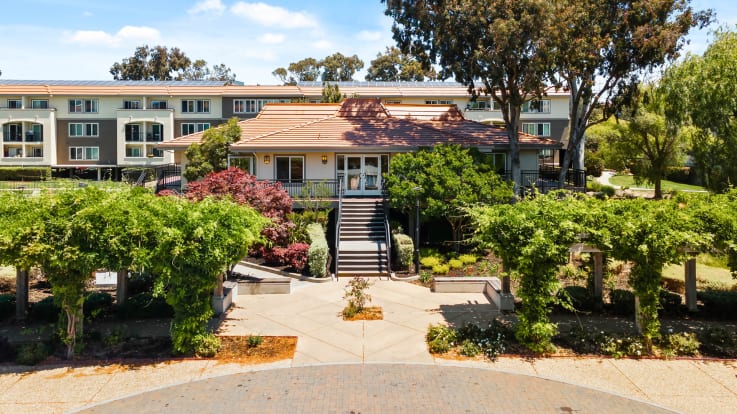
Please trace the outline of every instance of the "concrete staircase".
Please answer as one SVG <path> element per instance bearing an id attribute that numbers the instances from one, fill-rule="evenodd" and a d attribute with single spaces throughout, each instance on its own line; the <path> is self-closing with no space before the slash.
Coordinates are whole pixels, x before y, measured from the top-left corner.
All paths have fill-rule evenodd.
<path id="1" fill-rule="evenodd" d="M 341 277 L 366 276 L 383 276 L 388 275 L 389 271 L 386 254 L 386 240 L 384 224 L 384 213 L 381 200 L 369 199 L 344 199 L 340 225 L 339 244 L 339 259 L 337 275 Z"/>

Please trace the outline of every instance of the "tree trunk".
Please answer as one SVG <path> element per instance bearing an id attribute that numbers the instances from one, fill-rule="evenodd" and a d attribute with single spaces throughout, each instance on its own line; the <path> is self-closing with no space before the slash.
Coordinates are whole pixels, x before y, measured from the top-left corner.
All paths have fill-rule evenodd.
<path id="1" fill-rule="evenodd" d="M 655 186 L 654 193 L 654 199 L 658 200 L 662 199 L 662 182 L 661 178 L 656 178 L 654 184 L 654 188 Z"/>
<path id="2" fill-rule="evenodd" d="M 128 294 L 128 268 L 123 268 L 118 270 L 117 275 L 116 296 L 117 306 L 123 306 L 127 300 Z"/>
<path id="3" fill-rule="evenodd" d="M 21 320 L 25 320 L 27 315 L 29 288 L 28 270 L 23 270 L 19 268 L 16 268 L 16 319 Z"/>

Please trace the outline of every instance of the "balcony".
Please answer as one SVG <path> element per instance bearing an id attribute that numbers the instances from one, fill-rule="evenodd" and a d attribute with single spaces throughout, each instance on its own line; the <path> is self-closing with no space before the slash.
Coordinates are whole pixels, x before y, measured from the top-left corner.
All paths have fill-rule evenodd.
<path id="1" fill-rule="evenodd" d="M 23 142 L 23 138 L 22 134 L 4 134 L 3 138 L 3 142 Z"/>
<path id="2" fill-rule="evenodd" d="M 163 139 L 162 135 L 163 134 L 150 132 L 146 134 L 146 142 L 159 142 L 163 141 Z"/>
<path id="3" fill-rule="evenodd" d="M 131 132 L 126 132 L 125 139 L 126 142 L 144 142 L 144 135 L 143 133 Z"/>
<path id="4" fill-rule="evenodd" d="M 25 142 L 39 142 L 39 143 L 43 141 L 43 137 L 42 134 L 29 131 L 30 132 L 26 132 L 25 137 Z"/>
<path id="5" fill-rule="evenodd" d="M 568 169 L 565 182 L 563 187 L 560 186 L 559 180 L 560 167 L 540 167 L 540 170 L 522 170 L 519 186 L 527 192 L 531 192 L 533 188 L 537 189 L 540 193 L 544 194 L 550 191 L 561 189 L 565 189 L 576 192 L 586 192 L 586 175 L 584 170 Z M 505 171 L 502 177 L 508 180 L 512 179 L 511 171 Z"/>

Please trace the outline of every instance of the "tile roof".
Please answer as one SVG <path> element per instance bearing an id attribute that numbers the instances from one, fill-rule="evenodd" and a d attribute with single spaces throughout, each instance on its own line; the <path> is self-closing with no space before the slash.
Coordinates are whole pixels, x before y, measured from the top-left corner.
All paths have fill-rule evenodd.
<path id="1" fill-rule="evenodd" d="M 283 150 L 316 151 L 332 149 L 339 150 L 359 150 L 371 148 L 386 150 L 403 151 L 446 143 L 455 143 L 465 146 L 500 148 L 508 146 L 508 139 L 504 128 L 482 124 L 464 119 L 462 114 L 455 105 L 382 105 L 378 99 L 348 99 L 339 104 L 307 104 L 301 103 L 267 104 L 257 117 L 240 123 L 242 134 L 241 140 L 230 147 L 232 151 L 272 151 Z M 554 141 L 520 133 L 520 145 L 524 147 L 543 147 L 560 146 Z M 201 139 L 202 133 L 197 133 L 159 144 L 163 148 L 183 148 Z"/>

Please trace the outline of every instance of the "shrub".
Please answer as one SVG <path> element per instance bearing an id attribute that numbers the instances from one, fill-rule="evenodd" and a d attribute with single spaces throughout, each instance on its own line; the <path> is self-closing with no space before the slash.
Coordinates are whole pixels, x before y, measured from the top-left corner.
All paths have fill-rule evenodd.
<path id="1" fill-rule="evenodd" d="M 41 181 L 49 179 L 51 176 L 51 167 L 0 167 L 0 181 Z"/>
<path id="2" fill-rule="evenodd" d="M 271 248 L 265 248 L 262 255 L 266 263 L 276 265 L 282 265 L 286 264 L 287 248 L 278 246 L 275 246 Z"/>
<path id="3" fill-rule="evenodd" d="M 458 259 L 463 263 L 461 264 L 466 265 L 475 264 L 476 263 L 478 259 L 475 255 L 469 254 L 463 254 L 458 257 Z"/>
<path id="4" fill-rule="evenodd" d="M 309 244 L 303 243 L 295 243 L 288 246 L 285 253 L 285 260 L 288 265 L 293 268 L 298 272 L 302 272 L 307 265 L 308 261 L 308 252 L 310 247 Z"/>
<path id="5" fill-rule="evenodd" d="M 168 318 L 174 316 L 174 310 L 166 301 L 164 297 L 158 297 L 149 292 L 145 292 L 129 297 L 123 306 L 118 309 L 119 315 L 125 318 Z"/>
<path id="6" fill-rule="evenodd" d="M 733 358 L 737 357 L 737 333 L 733 332 L 721 327 L 711 327 L 700 332 L 699 337 L 701 344 L 700 348 L 703 354 L 720 357 Z"/>
<path id="7" fill-rule="evenodd" d="M 591 181 L 587 183 L 588 190 L 594 192 L 599 193 L 601 196 L 612 197 L 616 194 L 616 189 L 609 185 L 602 184 L 595 181 Z"/>
<path id="8" fill-rule="evenodd" d="M 35 321 L 40 322 L 57 322 L 59 317 L 60 309 L 56 304 L 55 306 L 53 296 L 50 296 L 40 301 L 33 304 L 30 309 L 30 318 Z"/>
<path id="9" fill-rule="evenodd" d="M 367 303 L 371 301 L 371 296 L 365 291 L 373 284 L 367 279 L 356 276 L 347 285 L 343 298 L 348 300 L 347 308 L 355 311 L 353 314 L 361 312 Z"/>
<path id="10" fill-rule="evenodd" d="M 420 247 L 420 256 L 421 258 L 428 257 L 438 257 L 438 258 L 442 257 L 442 255 L 437 248 L 429 247 Z"/>
<path id="11" fill-rule="evenodd" d="M 251 335 L 253 336 L 249 336 L 247 342 L 249 347 L 257 347 L 262 344 L 263 340 L 262 336 L 256 335 Z"/>
<path id="12" fill-rule="evenodd" d="M 691 183 L 691 167 L 669 167 L 666 172 L 666 179 L 674 182 L 687 184 Z"/>
<path id="13" fill-rule="evenodd" d="M 669 334 L 662 337 L 659 343 L 662 352 L 665 357 L 682 356 L 692 356 L 697 355 L 701 344 L 700 343 L 695 333 L 684 333 Z"/>
<path id="14" fill-rule="evenodd" d="M 155 282 L 155 278 L 152 274 L 144 272 L 131 272 L 129 275 L 128 287 L 128 291 L 129 297 L 140 293 L 148 292 L 152 292 Z"/>
<path id="15" fill-rule="evenodd" d="M 0 294 L 0 320 L 13 316 L 15 312 L 16 302 L 15 295 L 9 294 Z"/>
<path id="16" fill-rule="evenodd" d="M 585 160 L 585 170 L 586 175 L 590 175 L 595 177 L 599 177 L 601 176 L 605 166 L 604 164 L 604 160 L 594 153 L 586 151 Z"/>
<path id="17" fill-rule="evenodd" d="M 680 311 L 682 301 L 682 297 L 678 294 L 661 288 L 659 295 L 660 306 L 662 307 L 664 313 L 670 315 L 677 315 Z"/>
<path id="18" fill-rule="evenodd" d="M 327 275 L 328 267 L 329 248 L 322 225 L 318 223 L 312 223 L 307 226 L 307 233 L 310 240 L 310 244 L 307 255 L 310 274 L 315 277 L 323 277 Z"/>
<path id="19" fill-rule="evenodd" d="M 463 267 L 463 263 L 461 260 L 457 259 L 452 259 L 448 261 L 448 265 L 450 269 L 459 269 Z"/>
<path id="20" fill-rule="evenodd" d="M 635 301 L 633 292 L 626 290 L 619 289 L 615 289 L 610 291 L 610 296 L 611 308 L 614 313 L 621 315 L 630 315 L 634 314 L 634 303 Z"/>
<path id="21" fill-rule="evenodd" d="M 419 279 L 423 284 L 427 284 L 432 280 L 433 276 L 431 272 L 425 270 L 421 270 L 420 273 Z"/>
<path id="22" fill-rule="evenodd" d="M 398 264 L 402 269 L 409 269 L 412 263 L 414 252 L 414 244 L 411 238 L 407 235 L 400 233 L 396 233 L 392 235 L 392 239 L 394 247 L 394 251 L 396 252 Z"/>
<path id="23" fill-rule="evenodd" d="M 433 274 L 442 275 L 448 274 L 450 270 L 450 266 L 446 264 L 439 264 L 437 265 L 432 267 Z"/>
<path id="24" fill-rule="evenodd" d="M 716 290 L 706 290 L 702 291 L 697 291 L 697 299 L 703 302 L 703 313 L 716 318 L 731 319 L 737 317 L 737 292 Z"/>
<path id="25" fill-rule="evenodd" d="M 422 267 L 428 268 L 432 268 L 434 267 L 442 264 L 442 259 L 438 257 L 434 256 L 431 256 L 427 257 L 423 257 L 420 259 L 420 263 Z"/>
<path id="26" fill-rule="evenodd" d="M 84 315 L 87 317 L 94 317 L 101 313 L 109 310 L 112 305 L 113 301 L 112 297 L 109 293 L 105 292 L 93 292 L 86 297 L 83 306 Z"/>
<path id="27" fill-rule="evenodd" d="M 558 291 L 558 299 L 565 303 L 569 304 L 577 311 L 588 311 L 593 309 L 594 305 L 594 297 L 586 287 L 580 286 L 567 286 Z"/>
<path id="28" fill-rule="evenodd" d="M 35 365 L 46 359 L 50 354 L 46 344 L 42 342 L 36 342 L 32 343 L 28 343 L 21 346 L 18 350 L 16 358 L 16 363 L 23 365 Z"/>
<path id="29" fill-rule="evenodd" d="M 202 357 L 210 358 L 215 356 L 220 348 L 221 344 L 220 339 L 216 336 L 212 334 L 207 334 L 205 335 L 198 335 L 194 338 L 193 342 L 195 355 Z"/>
<path id="30" fill-rule="evenodd" d="M 428 344 L 429 351 L 432 353 L 446 353 L 455 345 L 456 339 L 456 331 L 447 326 L 438 324 L 440 325 L 430 325 L 426 336 L 426 340 Z"/>
<path id="31" fill-rule="evenodd" d="M 459 353 L 464 356 L 470 357 L 474 357 L 479 354 L 482 350 L 481 346 L 475 342 L 469 339 L 466 339 L 461 342 Z"/>
<path id="32" fill-rule="evenodd" d="M 0 337 L 0 362 L 6 362 L 13 361 L 16 357 L 17 352 L 14 346 L 9 342 L 8 338 L 4 337 Z"/>

